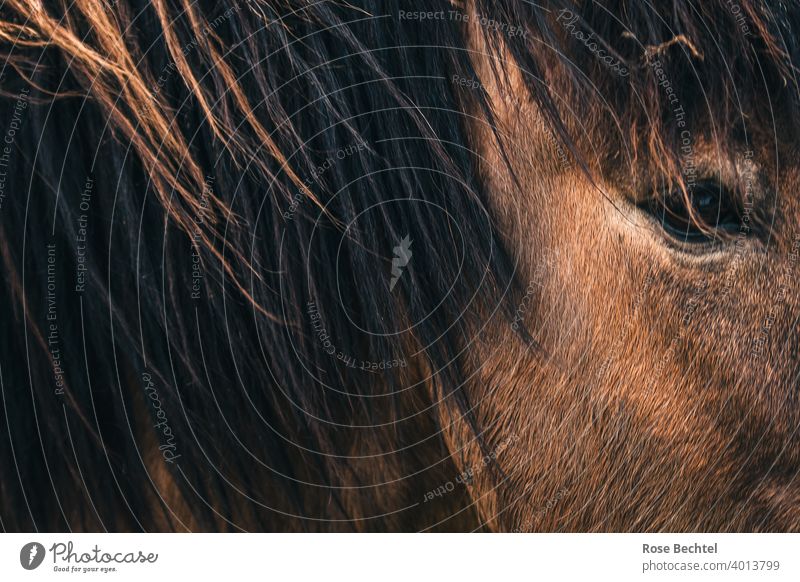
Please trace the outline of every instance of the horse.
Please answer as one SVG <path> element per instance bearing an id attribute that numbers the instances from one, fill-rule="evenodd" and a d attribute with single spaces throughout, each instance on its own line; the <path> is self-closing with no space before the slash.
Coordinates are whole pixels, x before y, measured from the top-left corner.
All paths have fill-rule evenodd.
<path id="1" fill-rule="evenodd" d="M 800 247 L 797 146 L 800 6 L 793 2 L 738 0 L 677 1 L 491 0 L 314 0 L 6 0 L 0 8 L 0 259 L 0 302 L 5 332 L 0 347 L 0 522 L 5 531 L 539 532 L 800 531 L 800 427 L 797 276 Z"/>

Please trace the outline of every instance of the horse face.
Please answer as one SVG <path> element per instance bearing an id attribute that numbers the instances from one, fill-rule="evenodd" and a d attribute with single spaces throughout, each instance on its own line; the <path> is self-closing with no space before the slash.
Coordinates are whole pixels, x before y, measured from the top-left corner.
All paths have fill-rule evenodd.
<path id="1" fill-rule="evenodd" d="M 474 146 L 501 231 L 514 254 L 525 289 L 512 323 L 491 321 L 470 355 L 477 374 L 468 389 L 481 426 L 486 426 L 489 453 L 503 472 L 498 481 L 485 472 L 477 477 L 473 496 L 484 520 L 501 530 L 788 530 L 800 528 L 798 361 L 800 214 L 797 156 L 792 147 L 779 143 L 780 126 L 750 128 L 751 144 L 740 143 L 732 159 L 719 155 L 723 145 L 707 137 L 714 132 L 700 122 L 686 127 L 687 155 L 694 167 L 691 204 L 676 194 L 667 208 L 651 205 L 652 183 L 663 182 L 658 163 L 635 160 L 630 151 L 617 150 L 598 128 L 612 127 L 611 112 L 565 113 L 566 122 L 575 135 L 585 134 L 581 147 L 590 171 L 588 175 L 555 138 L 536 106 L 525 99 L 520 75 L 511 75 L 515 91 L 500 90 L 486 74 L 484 82 L 498 110 L 497 124 L 509 165 L 486 126 L 474 127 Z M 487 453 L 470 441 L 467 429 L 449 431 L 453 448 L 471 442 L 465 466 L 481 465 Z M 691 226 L 692 212 L 706 215 L 711 232 Z M 539 347 L 530 347 L 519 339 L 516 327 L 526 327 Z"/>

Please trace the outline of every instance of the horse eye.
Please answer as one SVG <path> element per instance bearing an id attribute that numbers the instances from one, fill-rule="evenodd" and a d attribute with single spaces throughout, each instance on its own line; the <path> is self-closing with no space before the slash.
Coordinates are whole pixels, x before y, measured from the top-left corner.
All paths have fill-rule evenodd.
<path id="1" fill-rule="evenodd" d="M 716 181 L 709 180 L 695 183 L 690 190 L 689 199 L 679 190 L 666 193 L 649 201 L 647 210 L 658 220 L 664 231 L 678 242 L 696 244 L 714 242 L 728 234 L 735 233 L 740 227 L 740 215 L 733 194 Z"/>

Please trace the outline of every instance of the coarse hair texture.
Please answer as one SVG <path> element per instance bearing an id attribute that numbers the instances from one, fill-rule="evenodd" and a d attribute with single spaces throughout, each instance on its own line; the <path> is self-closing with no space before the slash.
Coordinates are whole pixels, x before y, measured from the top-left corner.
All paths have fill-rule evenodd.
<path id="1" fill-rule="evenodd" d="M 680 138 L 659 70 L 723 156 L 727 145 L 770 116 L 783 119 L 781 140 L 797 138 L 798 7 L 794 2 L 738 2 L 749 26 L 746 32 L 724 1 L 530 2 L 519 0 L 478 0 L 462 5 L 440 0 L 360 0 L 356 2 L 272 0 L 5 0 L 0 7 L 0 122 L 8 158 L 0 215 L 1 303 L 5 331 L 0 358 L 0 521 L 5 531 L 286 531 L 463 529 L 475 519 L 468 494 L 454 494 L 447 515 L 429 515 L 419 503 L 425 493 L 459 473 L 441 437 L 442 421 L 468 422 L 476 439 L 491 449 L 462 388 L 471 378 L 463 355 L 476 331 L 490 318 L 511 318 L 519 291 L 513 250 L 503 245 L 468 137 L 470 124 L 493 125 L 493 104 L 484 89 L 464 88 L 454 78 L 476 79 L 476 61 L 487 58 L 500 86 L 515 68 L 558 138 L 589 176 L 595 172 L 586 143 L 611 166 L 624 154 L 658 161 L 667 179 L 684 184 Z M 625 65 L 629 75 L 612 74 L 564 24 L 569 21 Z M 389 291 L 393 251 L 405 236 L 412 241 L 413 259 Z M 404 11 L 461 11 L 472 16 L 426 22 L 398 16 Z M 578 110 L 590 112 L 580 132 L 571 121 Z M 524 34 L 511 34 L 502 23 L 520 27 Z"/>

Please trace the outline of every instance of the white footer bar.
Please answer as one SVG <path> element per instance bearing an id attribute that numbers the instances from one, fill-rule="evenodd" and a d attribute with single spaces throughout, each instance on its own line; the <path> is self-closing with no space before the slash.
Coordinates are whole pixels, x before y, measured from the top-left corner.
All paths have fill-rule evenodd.
<path id="1" fill-rule="evenodd" d="M 365 582 L 433 580 L 603 580 L 782 581 L 800 581 L 800 534 L 481 534 L 418 534 L 293 534 L 0 534 L 0 580 L 107 580 L 112 581 L 171 580 L 278 580 Z"/>

